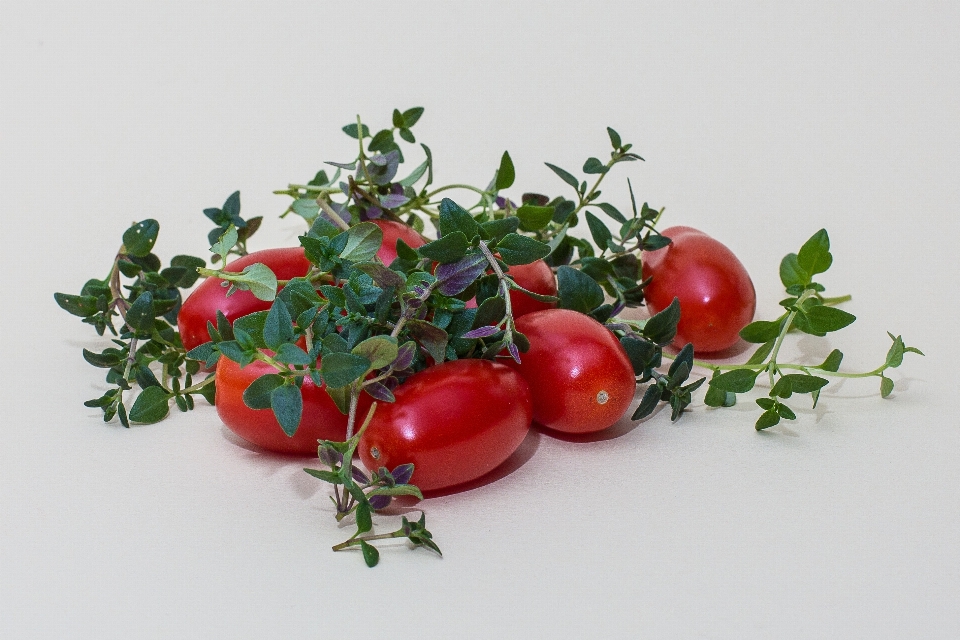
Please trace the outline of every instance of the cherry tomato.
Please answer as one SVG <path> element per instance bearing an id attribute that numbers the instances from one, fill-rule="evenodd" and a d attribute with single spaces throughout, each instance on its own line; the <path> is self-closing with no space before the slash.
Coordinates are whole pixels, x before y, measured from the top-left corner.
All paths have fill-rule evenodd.
<path id="1" fill-rule="evenodd" d="M 270 409 L 251 409 L 244 403 L 243 394 L 252 382 L 264 374 L 277 372 L 272 366 L 257 360 L 242 368 L 237 363 L 221 355 L 216 368 L 216 409 L 222 421 L 229 429 L 242 438 L 267 450 L 283 453 L 310 455 L 316 455 L 319 439 L 342 441 L 346 438 L 347 416 L 342 414 L 326 392 L 324 386 L 316 387 L 308 376 L 304 379 L 301 391 L 303 399 L 303 412 L 301 422 L 293 436 L 286 435 Z M 370 398 L 363 393 L 360 413 L 370 407 Z"/>
<path id="2" fill-rule="evenodd" d="M 537 294 L 557 296 L 557 284 L 555 275 L 550 267 L 541 259 L 528 264 L 509 266 L 508 274 L 522 287 Z M 529 313 L 556 307 L 556 302 L 548 303 L 539 301 L 519 291 L 511 290 L 509 294 L 514 318 L 518 318 Z M 477 306 L 475 297 L 466 302 L 467 308 L 472 308 Z"/>
<path id="3" fill-rule="evenodd" d="M 541 259 L 528 264 L 511 266 L 508 272 L 520 286 L 535 293 L 552 296 L 557 296 L 557 285 L 556 278 L 551 268 Z M 541 302 L 519 291 L 511 290 L 510 297 L 514 318 L 518 318 L 527 314 L 556 307 L 556 303 Z"/>
<path id="4" fill-rule="evenodd" d="M 411 482 L 423 490 L 434 490 L 454 486 L 479 478 L 504 462 L 520 445 L 528 432 L 531 421 L 531 403 L 528 385 L 518 373 L 504 365 L 487 360 L 467 359 L 445 362 L 414 374 L 394 391 L 396 402 L 379 403 L 373 418 L 363 435 L 358 449 L 362 461 L 367 468 L 376 469 L 382 466 L 391 469 L 401 464 L 412 463 L 416 466 Z"/>
<path id="5" fill-rule="evenodd" d="M 371 221 L 383 230 L 383 241 L 380 249 L 377 253 L 383 263 L 389 266 L 397 257 L 396 244 L 398 239 L 402 239 L 406 244 L 415 249 L 425 245 L 427 240 L 408 224 L 380 218 Z"/>
<path id="6" fill-rule="evenodd" d="M 602 430 L 616 423 L 627 410 L 635 394 L 636 384 L 632 366 L 626 353 L 613 333 L 589 316 L 568 309 L 551 309 L 526 315 L 516 321 L 516 328 L 528 338 L 531 348 L 522 354 L 520 365 L 507 360 L 528 382 L 532 395 L 534 421 L 546 427 L 568 433 L 589 433 Z"/>
<path id="7" fill-rule="evenodd" d="M 720 351 L 736 344 L 739 339 L 739 331 L 753 320 L 756 307 L 756 295 L 753 283 L 744 266 L 726 246 L 694 228 L 679 226 L 663 230 L 662 234 L 672 239 L 672 244 L 660 250 L 643 253 L 643 277 L 653 277 L 643 292 L 651 313 L 656 313 L 670 304 L 675 296 L 680 300 L 681 316 L 674 345 L 680 347 L 691 342 L 696 352 L 707 353 Z"/>
<path id="8" fill-rule="evenodd" d="M 250 291 L 238 291 L 227 297 L 228 288 L 221 286 L 222 280 L 218 278 L 206 278 L 184 301 L 178 315 L 178 329 L 185 349 L 189 350 L 210 340 L 207 325 L 208 320 L 216 324 L 217 311 L 221 310 L 231 324 L 239 317 L 270 308 L 271 303 L 257 299 Z M 249 265 L 259 262 L 264 264 L 274 272 L 278 279 L 285 280 L 306 275 L 312 265 L 304 254 L 303 247 L 293 247 L 269 249 L 250 253 L 228 264 L 224 269 L 233 272 L 239 272 Z"/>

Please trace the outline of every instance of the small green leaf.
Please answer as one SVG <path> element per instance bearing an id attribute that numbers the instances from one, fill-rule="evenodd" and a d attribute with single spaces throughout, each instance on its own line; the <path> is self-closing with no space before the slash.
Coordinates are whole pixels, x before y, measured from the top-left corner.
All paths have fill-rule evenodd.
<path id="1" fill-rule="evenodd" d="M 123 244 L 126 253 L 130 255 L 143 258 L 149 255 L 157 239 L 160 227 L 158 221 L 151 219 L 146 219 L 132 226 L 125 231 L 123 235 Z"/>
<path id="2" fill-rule="evenodd" d="M 892 379 L 885 376 L 881 375 L 880 393 L 882 398 L 886 398 L 890 396 L 894 389 L 895 385 L 894 381 Z"/>
<path id="3" fill-rule="evenodd" d="M 463 233 L 466 237 L 468 241 L 473 239 L 480 231 L 479 225 L 473 217 L 465 210 L 452 200 L 448 198 L 442 198 L 439 208 L 439 218 L 437 222 L 437 226 L 441 237 L 458 231 Z"/>
<path id="4" fill-rule="evenodd" d="M 373 568 L 379 563 L 379 552 L 376 547 L 361 539 L 360 545 L 365 563 L 368 567 Z"/>
<path id="5" fill-rule="evenodd" d="M 137 298 L 127 311 L 126 320 L 127 325 L 135 332 L 147 332 L 153 329 L 155 320 L 155 314 L 153 306 L 153 294 L 149 291 L 143 291 Z"/>
<path id="6" fill-rule="evenodd" d="M 573 175 L 561 168 L 549 163 L 545 163 L 547 167 L 551 169 L 556 174 L 565 182 L 579 192 L 580 192 L 578 180 Z"/>
<path id="7" fill-rule="evenodd" d="M 460 231 L 453 231 L 436 240 L 422 246 L 417 250 L 419 255 L 442 264 L 453 263 L 463 258 L 469 248 L 469 243 L 468 239 L 464 233 Z"/>
<path id="8" fill-rule="evenodd" d="M 810 283 L 811 277 L 800 265 L 798 259 L 797 254 L 791 253 L 785 256 L 781 262 L 779 271 L 781 281 L 785 287 L 798 286 L 804 286 Z"/>
<path id="9" fill-rule="evenodd" d="M 151 386 L 142 390 L 131 408 L 129 414 L 129 421 L 146 424 L 158 422 L 169 414 L 169 401 L 171 397 L 161 386 Z"/>
<path id="10" fill-rule="evenodd" d="M 410 335 L 414 339 L 425 348 L 436 364 L 443 362 L 446 357 L 446 349 L 449 339 L 448 334 L 442 329 L 428 322 L 422 320 L 410 319 L 407 324 Z"/>
<path id="11" fill-rule="evenodd" d="M 837 349 L 833 349 L 824 361 L 818 368 L 819 368 L 825 371 L 838 372 L 843 356 L 842 352 Z"/>
<path id="12" fill-rule="evenodd" d="M 721 390 L 736 393 L 746 393 L 752 389 L 760 372 L 749 369 L 735 369 L 718 374 L 709 381 L 710 387 L 715 387 Z"/>
<path id="13" fill-rule="evenodd" d="M 775 339 L 779 336 L 781 329 L 782 321 L 756 321 L 749 324 L 739 332 L 740 337 L 747 342 L 761 344 Z"/>
<path id="14" fill-rule="evenodd" d="M 622 143 L 620 135 L 613 129 L 607 126 L 608 137 L 609 136 L 611 144 L 614 150 L 618 150 L 622 148 Z"/>
<path id="15" fill-rule="evenodd" d="M 237 287 L 248 289 L 254 296 L 260 300 L 271 302 L 275 299 L 278 282 L 276 277 L 272 270 L 263 263 L 255 263 L 244 268 L 241 274 L 227 278 L 236 285 L 242 284 L 244 287 Z"/>
<path id="16" fill-rule="evenodd" d="M 632 416 L 632 420 L 639 420 L 651 415 L 659 403 L 661 398 L 662 392 L 659 386 L 651 383 L 645 391 L 640 403 Z"/>
<path id="17" fill-rule="evenodd" d="M 775 344 L 775 340 L 770 340 L 759 347 L 747 361 L 746 364 L 751 365 L 759 364 L 763 363 L 770 354 Z"/>
<path id="18" fill-rule="evenodd" d="M 267 315 L 263 331 L 264 342 L 268 348 L 274 351 L 278 351 L 283 344 L 292 342 L 295 337 L 292 320 L 286 305 L 281 300 L 275 300 L 272 305 Z"/>
<path id="19" fill-rule="evenodd" d="M 321 480 L 332 484 L 339 485 L 343 484 L 343 481 L 338 474 L 327 470 L 320 470 L 308 468 L 304 468 L 305 472 L 314 477 Z"/>
<path id="20" fill-rule="evenodd" d="M 799 266 L 804 272 L 810 276 L 827 271 L 832 263 L 832 256 L 829 251 L 830 244 L 828 235 L 826 229 L 822 229 L 817 232 L 808 240 L 804 244 L 797 255 L 797 261 Z"/>
<path id="21" fill-rule="evenodd" d="M 496 249 L 504 263 L 510 266 L 528 264 L 544 257 L 550 253 L 550 246 L 527 236 L 512 233 L 507 235 L 496 245 Z"/>
<path id="22" fill-rule="evenodd" d="M 609 243 L 612 239 L 612 235 L 608 227 L 598 218 L 592 212 L 586 211 L 585 215 L 591 235 L 597 247 L 601 252 L 607 249 Z"/>
<path id="23" fill-rule="evenodd" d="M 713 386 L 709 386 L 704 396 L 704 403 L 708 406 L 717 408 L 734 406 L 736 403 L 736 393 L 725 391 Z"/>
<path id="24" fill-rule="evenodd" d="M 343 387 L 354 382 L 364 376 L 371 367 L 371 363 L 367 358 L 351 353 L 331 353 L 323 357 L 321 363 L 321 374 L 326 385 L 333 388 Z"/>
<path id="25" fill-rule="evenodd" d="M 600 203 L 595 205 L 610 217 L 621 224 L 627 224 L 627 219 L 617 208 L 610 204 L 606 203 Z"/>
<path id="26" fill-rule="evenodd" d="M 603 290 L 595 280 L 581 271 L 565 265 L 558 268 L 557 275 L 559 301 L 558 306 L 565 309 L 571 309 L 581 313 L 588 314 L 602 304 L 604 299 Z"/>
<path id="27" fill-rule="evenodd" d="M 318 218 L 320 213 L 320 207 L 316 200 L 312 198 L 301 198 L 296 200 L 290 205 L 294 213 L 302 217 L 307 223 L 312 225 Z"/>
<path id="28" fill-rule="evenodd" d="M 795 420 L 796 416 L 795 412 L 786 405 L 778 402 L 775 406 L 777 412 L 782 418 L 790 420 Z"/>
<path id="29" fill-rule="evenodd" d="M 583 168 L 584 173 L 591 174 L 605 174 L 609 169 L 598 159 L 594 157 L 591 157 L 584 163 Z"/>
<path id="30" fill-rule="evenodd" d="M 769 428 L 776 425 L 780 422 L 781 418 L 780 414 L 774 408 L 764 411 L 758 419 L 755 425 L 756 430 L 759 431 Z"/>
<path id="31" fill-rule="evenodd" d="M 95 315 L 98 311 L 98 298 L 94 296 L 81 296 L 59 293 L 54 293 L 55 300 L 60 307 L 73 315 L 80 317 L 89 317 Z"/>
<path id="32" fill-rule="evenodd" d="M 893 343 L 889 349 L 886 356 L 886 365 L 891 368 L 898 368 L 902 363 L 905 350 L 905 346 L 901 336 L 898 336 L 893 339 Z"/>
<path id="33" fill-rule="evenodd" d="M 369 338 L 359 343 L 352 349 L 351 353 L 364 357 L 370 362 L 370 368 L 375 369 L 380 369 L 386 367 L 395 360 L 398 354 L 398 343 L 396 337 L 381 335 L 377 335 Z"/>
<path id="34" fill-rule="evenodd" d="M 251 409 L 266 409 L 271 408 L 271 395 L 273 391 L 283 385 L 284 381 L 283 377 L 278 374 L 264 374 L 252 382 L 243 393 L 244 404 Z"/>
<path id="35" fill-rule="evenodd" d="M 291 365 L 308 366 L 313 363 L 310 357 L 305 351 L 295 344 L 288 342 L 280 345 L 276 351 L 275 358 L 280 362 Z"/>
<path id="36" fill-rule="evenodd" d="M 303 401 L 300 388 L 293 384 L 284 384 L 273 389 L 270 395 L 270 405 L 276 418 L 286 435 L 293 437 L 300 423 L 303 410 Z"/>
<path id="37" fill-rule="evenodd" d="M 210 251 L 220 257 L 221 261 L 225 262 L 229 252 L 236 244 L 239 238 L 237 228 L 231 223 L 224 232 L 219 237 L 217 241 L 210 247 Z"/>
<path id="38" fill-rule="evenodd" d="M 553 219 L 555 208 L 551 206 L 523 205 L 516 211 L 516 215 L 520 222 L 520 228 L 526 231 L 535 231 L 545 228 Z"/>
<path id="39" fill-rule="evenodd" d="M 353 262 L 367 262 L 373 259 L 383 242 L 383 231 L 376 224 L 369 222 L 361 222 L 343 233 L 347 234 L 346 245 L 339 255 L 341 259 Z"/>
<path id="40" fill-rule="evenodd" d="M 515 169 L 511 158 L 508 152 L 504 151 L 501 160 L 500 166 L 497 172 L 495 187 L 498 191 L 509 188 L 515 182 Z"/>
<path id="41" fill-rule="evenodd" d="M 669 306 L 654 315 L 647 321 L 642 330 L 642 334 L 657 345 L 662 347 L 672 342 L 676 335 L 677 325 L 679 321 L 681 313 L 679 300 L 675 297 Z"/>
<path id="42" fill-rule="evenodd" d="M 402 115 L 405 128 L 411 128 L 416 124 L 424 112 L 424 107 L 414 107 L 404 111 Z"/>
<path id="43" fill-rule="evenodd" d="M 370 506 L 368 502 L 360 502 L 355 512 L 356 522 L 358 533 L 364 533 L 370 531 L 372 528 L 372 515 Z"/>
<path id="44" fill-rule="evenodd" d="M 803 314 L 810 328 L 816 333 L 827 333 L 839 330 L 853 323 L 857 319 L 854 315 L 837 308 L 823 305 L 816 305 L 804 310 Z M 807 327 L 797 326 L 805 331 Z"/>

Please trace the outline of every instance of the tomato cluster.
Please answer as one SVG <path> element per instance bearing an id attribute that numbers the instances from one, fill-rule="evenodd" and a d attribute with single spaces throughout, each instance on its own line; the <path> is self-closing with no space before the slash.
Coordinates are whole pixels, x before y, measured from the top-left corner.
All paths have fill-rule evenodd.
<path id="1" fill-rule="evenodd" d="M 508 357 L 496 360 L 472 358 L 447 361 L 412 374 L 393 390 L 392 402 L 379 402 L 356 450 L 369 469 L 415 464 L 417 485 L 423 490 L 440 490 L 472 481 L 495 469 L 515 452 L 534 423 L 554 432 L 582 434 L 605 430 L 622 419 L 636 394 L 637 372 L 616 334 L 592 317 L 510 290 L 514 329 L 530 343 L 517 362 Z M 728 347 L 738 331 L 752 318 L 755 299 L 749 276 L 725 246 L 695 230 L 679 227 L 663 232 L 674 241 L 668 249 L 645 256 L 644 275 L 653 276 L 646 293 L 652 310 L 660 310 L 676 295 L 686 312 L 679 324 L 676 341 L 693 341 L 699 350 L 710 351 Z M 217 366 L 217 410 L 225 425 L 242 438 L 268 450 L 298 454 L 316 454 L 318 440 L 342 441 L 347 437 L 348 419 L 326 391 L 307 376 L 299 382 L 304 415 L 292 437 L 286 433 L 270 409 L 252 405 L 245 393 L 255 380 L 276 370 L 260 360 L 244 366 L 222 357 Z M 188 350 L 208 339 L 208 323 L 215 323 L 218 310 L 230 321 L 271 307 L 244 290 L 227 297 L 222 281 L 209 277 L 184 302 L 178 319 L 181 338 Z M 306 275 L 312 266 L 301 247 L 254 252 L 226 266 L 225 271 L 237 271 L 255 262 L 265 263 L 282 281 Z M 547 296 L 558 294 L 554 271 L 542 259 L 532 263 L 510 267 L 508 273 L 522 288 Z M 411 248 L 422 246 L 427 240 L 411 228 L 395 221 L 377 220 L 385 238 L 376 256 L 387 266 L 398 258 L 398 238 Z M 365 392 L 353 412 L 359 425 L 373 401 Z"/>

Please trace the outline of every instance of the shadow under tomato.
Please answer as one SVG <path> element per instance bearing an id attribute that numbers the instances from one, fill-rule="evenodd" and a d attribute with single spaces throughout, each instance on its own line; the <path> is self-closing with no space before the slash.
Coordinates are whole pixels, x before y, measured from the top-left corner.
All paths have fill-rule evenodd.
<path id="1" fill-rule="evenodd" d="M 541 436 L 537 429 L 531 428 L 525 438 L 515 452 L 495 469 L 477 479 L 451 487 L 423 492 L 425 499 L 445 496 L 468 491 L 490 484 L 499 480 L 514 472 L 533 457 L 539 446 Z M 416 485 L 416 472 L 411 481 Z"/>
<path id="2" fill-rule="evenodd" d="M 266 461 L 287 462 L 317 459 L 316 453 L 310 454 L 284 453 L 272 451 L 261 447 L 246 440 L 237 435 L 227 427 L 224 424 L 221 428 L 221 433 L 225 439 L 232 444 L 251 453 L 256 454 L 261 459 Z"/>

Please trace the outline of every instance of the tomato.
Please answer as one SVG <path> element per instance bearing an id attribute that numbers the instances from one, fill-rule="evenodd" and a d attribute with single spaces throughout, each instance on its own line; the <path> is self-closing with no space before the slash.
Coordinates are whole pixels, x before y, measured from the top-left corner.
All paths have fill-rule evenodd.
<path id="1" fill-rule="evenodd" d="M 221 286 L 222 280 L 218 278 L 206 278 L 184 301 L 178 315 L 178 329 L 185 349 L 189 350 L 210 340 L 207 325 L 208 320 L 216 324 L 217 310 L 222 311 L 229 322 L 233 323 L 239 317 L 270 308 L 271 303 L 257 299 L 250 291 L 238 291 L 227 297 L 228 288 Z M 303 247 L 293 247 L 269 249 L 250 253 L 228 264 L 224 269 L 231 272 L 239 272 L 249 265 L 259 262 L 264 264 L 274 272 L 278 279 L 285 280 L 306 275 L 312 265 L 304 254 Z"/>
<path id="2" fill-rule="evenodd" d="M 397 257 L 396 244 L 398 239 L 402 239 L 406 244 L 415 249 L 427 244 L 425 238 L 409 225 L 400 222 L 379 218 L 370 221 L 383 230 L 383 241 L 380 249 L 377 253 L 383 263 L 389 266 Z"/>
<path id="3" fill-rule="evenodd" d="M 528 264 L 511 266 L 508 272 L 520 286 L 535 293 L 552 296 L 557 296 L 557 285 L 556 278 L 551 268 L 541 259 Z M 518 318 L 527 314 L 556 307 L 556 303 L 541 302 L 519 291 L 511 290 L 510 297 L 514 318 Z"/>
<path id="4" fill-rule="evenodd" d="M 394 391 L 396 402 L 379 404 L 371 422 L 363 434 L 358 449 L 361 460 L 369 470 L 383 466 L 391 469 L 401 464 L 412 463 L 416 466 L 411 483 L 426 491 L 455 486 L 478 478 L 498 467 L 519 447 L 529 430 L 532 413 L 529 386 L 518 373 L 507 366 L 487 360 L 466 359 L 445 362 L 414 374 Z"/>
<path id="5" fill-rule="evenodd" d="M 325 390 L 325 386 L 316 387 L 308 376 L 302 384 L 303 411 L 301 422 L 293 436 L 286 435 L 270 409 L 251 409 L 244 403 L 243 394 L 252 382 L 264 374 L 277 373 L 273 367 L 257 360 L 242 368 L 239 364 L 221 355 L 216 368 L 216 409 L 223 423 L 232 431 L 243 439 L 270 451 L 293 454 L 317 455 L 318 439 L 342 441 L 346 438 L 347 416 L 341 413 Z M 362 394 L 358 412 L 358 420 L 364 416 L 371 403 L 368 394 Z"/>
<path id="6" fill-rule="evenodd" d="M 568 309 L 552 309 L 528 314 L 517 320 L 515 327 L 529 339 L 530 349 L 522 354 L 520 365 L 507 360 L 528 382 L 532 395 L 534 421 L 546 427 L 568 433 L 589 433 L 602 430 L 616 423 L 627 410 L 635 394 L 636 384 L 633 368 L 626 353 L 613 333 L 589 316 Z"/>
<path id="7" fill-rule="evenodd" d="M 528 264 L 509 266 L 508 274 L 522 287 L 537 294 L 557 296 L 557 283 L 555 275 L 550 267 L 541 259 Z M 556 302 L 548 303 L 539 301 L 519 291 L 511 290 L 509 294 L 514 318 L 518 318 L 529 313 L 556 307 Z M 472 308 L 477 306 L 475 297 L 466 302 L 467 308 Z"/>
<path id="8" fill-rule="evenodd" d="M 653 277 L 643 292 L 651 313 L 656 313 L 670 304 L 675 296 L 680 300 L 681 316 L 674 345 L 680 347 L 691 342 L 696 352 L 707 353 L 720 351 L 735 345 L 739 339 L 739 331 L 753 320 L 756 307 L 756 295 L 753 283 L 744 266 L 726 246 L 709 236 L 693 228 L 679 226 L 663 230 L 662 234 L 672 239 L 672 244 L 661 250 L 643 253 L 643 277 Z"/>

